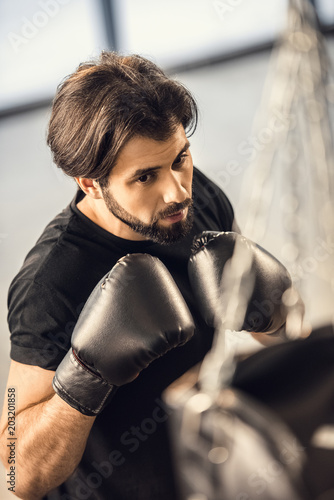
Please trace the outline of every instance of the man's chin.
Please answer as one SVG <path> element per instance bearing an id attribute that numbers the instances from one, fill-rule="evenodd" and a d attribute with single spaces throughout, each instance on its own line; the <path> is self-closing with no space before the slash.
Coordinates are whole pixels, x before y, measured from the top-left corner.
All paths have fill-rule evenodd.
<path id="1" fill-rule="evenodd" d="M 170 245 L 176 243 L 180 241 L 185 237 L 187 233 L 181 232 L 174 232 L 166 231 L 165 233 L 157 235 L 152 237 L 152 241 L 159 244 L 164 245 Z"/>
<path id="2" fill-rule="evenodd" d="M 186 219 L 172 224 L 167 227 L 165 226 L 157 225 L 151 235 L 151 239 L 155 242 L 164 245 L 169 245 L 180 241 L 191 231 L 193 224 L 193 218 L 192 213 L 189 213 Z"/>

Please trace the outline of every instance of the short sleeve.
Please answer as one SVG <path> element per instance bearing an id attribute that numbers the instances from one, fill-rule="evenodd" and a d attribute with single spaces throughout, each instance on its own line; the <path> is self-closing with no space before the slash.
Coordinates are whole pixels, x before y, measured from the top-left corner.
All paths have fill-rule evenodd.
<path id="1" fill-rule="evenodd" d="M 8 297 L 8 323 L 10 332 L 11 348 L 10 355 L 13 360 L 24 364 L 35 365 L 45 369 L 55 370 L 67 352 L 70 346 L 71 335 L 77 319 L 77 314 L 69 308 L 64 300 L 59 294 L 32 280 L 18 279 L 11 284 Z"/>

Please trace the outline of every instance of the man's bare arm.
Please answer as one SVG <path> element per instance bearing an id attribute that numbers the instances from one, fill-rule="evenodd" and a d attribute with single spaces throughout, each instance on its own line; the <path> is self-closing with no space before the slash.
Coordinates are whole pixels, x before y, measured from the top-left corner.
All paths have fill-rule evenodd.
<path id="1" fill-rule="evenodd" d="M 14 387 L 16 397 L 15 420 L 15 482 L 14 492 L 16 496 L 25 500 L 36 500 L 40 498 L 52 489 L 65 481 L 75 469 L 81 458 L 95 417 L 85 416 L 65 403 L 53 390 L 52 383 L 54 372 L 12 361 L 8 379 L 7 387 Z M 9 457 L 10 447 L 6 446 L 10 443 L 8 431 L 8 414 L 7 389 L 0 425 L 0 455 L 7 471 L 10 471 Z"/>

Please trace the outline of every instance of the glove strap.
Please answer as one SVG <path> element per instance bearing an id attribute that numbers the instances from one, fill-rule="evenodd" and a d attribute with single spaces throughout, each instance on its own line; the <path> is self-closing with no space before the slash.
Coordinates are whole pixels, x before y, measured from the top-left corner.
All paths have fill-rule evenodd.
<path id="1" fill-rule="evenodd" d="M 110 384 L 88 369 L 84 364 L 80 362 L 71 349 L 70 349 L 58 367 L 53 380 L 53 388 L 58 395 L 68 404 L 83 414 L 89 416 L 95 416 L 101 412 L 105 405 L 108 398 L 111 393 L 116 391 L 116 387 Z"/>

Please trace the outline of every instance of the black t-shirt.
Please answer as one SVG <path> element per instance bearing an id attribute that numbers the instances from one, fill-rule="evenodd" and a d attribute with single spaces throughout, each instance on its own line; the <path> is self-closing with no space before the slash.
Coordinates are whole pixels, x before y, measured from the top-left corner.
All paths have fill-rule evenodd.
<path id="1" fill-rule="evenodd" d="M 115 236 L 96 225 L 75 207 L 84 194 L 79 191 L 71 204 L 52 220 L 26 258 L 20 271 L 11 284 L 9 292 L 9 311 L 8 318 L 11 335 L 11 358 L 18 362 L 55 370 L 70 347 L 70 338 L 79 314 L 93 288 L 123 255 L 135 253 L 148 253 L 159 258 L 166 266 L 180 289 L 194 318 L 196 327 L 195 334 L 187 344 L 172 350 L 162 357 L 156 360 L 132 382 L 118 389 L 111 401 L 94 422 L 83 457 L 77 469 L 65 483 L 45 497 L 49 500 L 75 500 L 79 499 L 100 500 L 169 500 L 177 498 L 174 486 L 167 431 L 169 411 L 161 400 L 161 393 L 170 384 L 202 359 L 211 346 L 213 330 L 206 325 L 198 313 L 187 275 L 187 266 L 193 238 L 204 230 L 231 231 L 233 220 L 233 208 L 224 193 L 200 171 L 194 168 L 193 187 L 194 209 L 194 224 L 190 233 L 179 242 L 166 246 L 147 241 L 129 241 Z"/>

